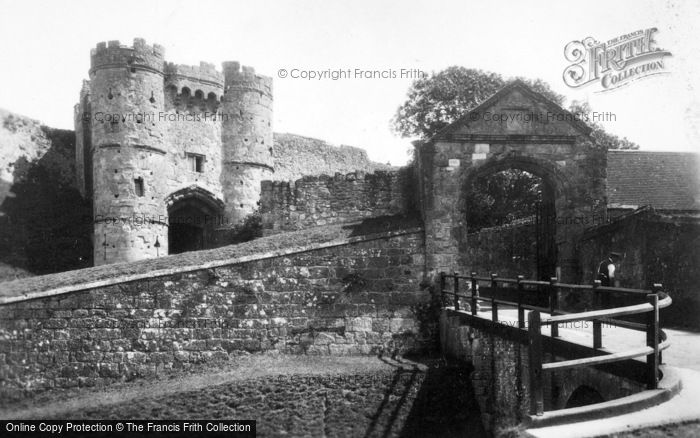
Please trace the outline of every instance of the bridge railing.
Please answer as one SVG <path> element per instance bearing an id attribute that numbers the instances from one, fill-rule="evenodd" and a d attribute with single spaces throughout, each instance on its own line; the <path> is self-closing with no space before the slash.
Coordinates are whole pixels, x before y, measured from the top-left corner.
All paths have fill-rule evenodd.
<path id="1" fill-rule="evenodd" d="M 470 313 L 476 317 L 481 302 L 490 303 L 492 323 L 499 323 L 499 308 L 506 307 L 516 308 L 518 329 L 528 330 L 529 347 L 530 414 L 542 415 L 544 410 L 544 372 L 590 366 L 625 360 L 646 355 L 647 370 L 646 375 L 648 389 L 657 389 L 659 378 L 659 365 L 661 361 L 661 351 L 669 347 L 666 335 L 659 327 L 659 309 L 671 305 L 671 298 L 663 292 L 661 284 L 654 284 L 651 290 L 636 289 L 602 286 L 599 280 L 590 285 L 559 283 L 555 277 L 548 281 L 526 280 L 522 275 L 515 278 L 501 278 L 492 273 L 489 277 L 479 276 L 473 272 L 468 276 L 462 276 L 456 272 L 449 274 L 442 272 L 440 276 L 440 289 L 444 303 L 449 301 L 458 312 L 468 303 Z M 580 321 L 592 321 L 593 349 L 602 354 L 595 356 L 563 361 L 544 362 L 542 327 L 549 325 L 551 337 L 559 337 L 559 325 Z M 619 352 L 602 351 L 602 323 L 646 332 L 646 346 Z M 567 312 L 559 307 L 559 292 L 565 290 L 573 292 L 590 292 L 593 296 L 592 302 L 594 310 L 576 313 Z M 606 309 L 611 294 L 625 294 L 644 299 L 643 303 Z M 622 320 L 618 317 L 647 314 L 644 323 Z M 511 300 L 500 299 L 495 296 L 505 290 L 510 292 Z M 546 320 L 542 320 L 541 313 L 546 313 L 550 315 Z M 482 290 L 488 290 L 489 296 L 480 295 Z M 451 280 L 451 291 L 447 287 L 447 279 Z M 526 321 L 524 311 L 530 311 Z M 536 304 L 531 304 L 534 296 Z M 482 288 L 485 282 L 488 286 Z"/>

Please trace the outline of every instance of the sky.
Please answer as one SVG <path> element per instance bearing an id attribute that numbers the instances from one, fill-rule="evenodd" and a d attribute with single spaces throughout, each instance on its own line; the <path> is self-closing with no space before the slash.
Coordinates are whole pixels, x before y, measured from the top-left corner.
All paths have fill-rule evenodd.
<path id="1" fill-rule="evenodd" d="M 52 127 L 73 129 L 73 106 L 77 101 L 82 79 L 88 79 L 90 51 L 99 41 L 118 40 L 130 46 L 136 36 L 163 45 L 168 62 L 197 65 L 203 60 L 221 66 L 221 61 L 236 60 L 274 78 L 274 130 L 365 148 L 373 160 L 401 166 L 407 159 L 411 140 L 392 133 L 389 122 L 400 104 L 405 101 L 412 78 L 401 78 L 401 69 L 419 70 L 428 74 L 456 65 L 496 72 L 508 77 L 541 78 L 569 100 L 587 101 L 595 111 L 613 113 L 615 118 L 602 123 L 608 131 L 639 143 L 643 150 L 700 151 L 700 2 L 694 1 L 588 1 L 584 2 L 544 1 L 491 2 L 459 0 L 347 1 L 321 0 L 251 1 L 116 1 L 112 2 L 0 0 L 0 108 L 34 118 Z M 658 46 L 673 54 L 664 59 L 667 74 L 652 76 L 611 92 L 599 93 L 600 87 L 568 88 L 561 76 L 568 64 L 563 51 L 567 43 L 589 37 L 604 41 L 641 29 L 658 28 L 655 38 Z M 395 71 L 396 78 L 344 78 L 339 80 L 291 78 L 292 73 L 329 70 Z M 288 76 L 279 77 L 283 68 Z"/>

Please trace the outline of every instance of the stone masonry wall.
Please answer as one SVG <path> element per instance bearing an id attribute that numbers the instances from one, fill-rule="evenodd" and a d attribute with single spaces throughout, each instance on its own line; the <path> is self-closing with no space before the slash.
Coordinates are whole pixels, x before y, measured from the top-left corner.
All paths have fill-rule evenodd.
<path id="1" fill-rule="evenodd" d="M 275 351 L 293 354 L 324 355 L 356 355 L 401 352 L 418 346 L 417 325 L 411 307 L 427 298 L 420 288 L 423 272 L 423 235 L 420 229 L 343 245 L 145 279 L 1 305 L 0 312 L 0 392 L 6 397 L 18 397 L 25 393 L 50 388 L 90 386 L 187 369 L 197 364 L 223 361 L 241 352 Z"/>
<path id="2" fill-rule="evenodd" d="M 700 264 L 700 220 L 667 215 L 647 210 L 617 220 L 588 231 L 578 246 L 578 254 L 581 261 L 581 282 L 590 283 L 595 279 L 599 263 L 613 250 L 622 254 L 621 261 L 616 274 L 622 287 L 649 289 L 655 283 L 660 283 L 673 300 L 673 305 L 661 311 L 662 324 L 668 326 L 700 328 L 700 272 L 697 268 Z"/>
<path id="3" fill-rule="evenodd" d="M 294 181 L 305 176 L 320 175 L 334 175 L 338 173 L 346 174 L 350 172 L 360 171 L 369 173 L 379 170 L 392 170 L 391 166 L 374 162 L 369 159 L 365 150 L 357 147 L 343 145 L 335 146 L 321 140 L 288 133 L 275 133 L 273 154 L 274 162 L 274 172 L 272 179 L 276 181 Z"/>
<path id="4" fill-rule="evenodd" d="M 333 177 L 324 175 L 316 177 L 305 177 L 294 182 L 278 182 L 264 181 L 262 185 L 261 206 L 263 233 L 267 235 L 317 226 L 355 221 L 368 218 L 411 213 L 413 209 L 413 168 L 403 168 L 398 171 L 386 172 L 381 170 L 371 174 L 356 172 L 345 175 L 337 174 Z"/>
<path id="5" fill-rule="evenodd" d="M 524 421 L 529 411 L 529 363 L 527 337 L 519 341 L 512 334 L 520 329 L 504 324 L 488 327 L 490 323 L 482 319 L 486 324 L 469 323 L 476 318 L 463 312 L 456 312 L 452 310 L 443 310 L 440 319 L 440 334 L 443 353 L 448 357 L 469 363 L 474 367 L 471 378 L 476 398 L 480 408 L 484 429 L 492 431 L 513 426 Z M 591 367 L 545 373 L 544 381 L 544 411 L 563 409 L 573 392 L 581 385 L 585 385 L 597 391 L 606 401 L 627 396 L 644 390 L 645 386 L 638 382 L 611 374 Z M 554 358 L 547 356 L 545 362 L 566 359 L 558 356 Z"/>

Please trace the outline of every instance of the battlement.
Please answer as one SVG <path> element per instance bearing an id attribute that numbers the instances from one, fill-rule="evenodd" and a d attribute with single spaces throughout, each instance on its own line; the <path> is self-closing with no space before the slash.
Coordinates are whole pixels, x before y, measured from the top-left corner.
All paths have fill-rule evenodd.
<path id="1" fill-rule="evenodd" d="M 235 61 L 227 61 L 222 64 L 225 80 L 225 86 L 227 90 L 230 88 L 244 88 L 257 90 L 267 95 L 272 99 L 272 78 L 262 75 L 256 74 L 253 67 L 245 66 L 241 66 L 239 62 Z"/>
<path id="2" fill-rule="evenodd" d="M 123 45 L 117 40 L 106 42 L 101 42 L 97 44 L 96 48 L 91 50 L 91 73 L 98 69 L 111 68 L 118 68 L 122 67 L 132 69 L 132 72 L 137 69 L 146 70 L 162 73 L 164 61 L 164 48 L 156 44 L 150 45 L 146 44 L 145 40 L 140 38 L 134 38 L 133 47 Z"/>
<path id="3" fill-rule="evenodd" d="M 200 62 L 200 66 L 195 66 L 176 64 L 167 62 L 165 65 L 164 70 L 169 79 L 174 79 L 174 77 L 179 77 L 183 79 L 187 79 L 193 81 L 207 83 L 211 85 L 217 85 L 223 87 L 224 83 L 224 75 L 216 69 L 215 65 L 207 62 Z"/>

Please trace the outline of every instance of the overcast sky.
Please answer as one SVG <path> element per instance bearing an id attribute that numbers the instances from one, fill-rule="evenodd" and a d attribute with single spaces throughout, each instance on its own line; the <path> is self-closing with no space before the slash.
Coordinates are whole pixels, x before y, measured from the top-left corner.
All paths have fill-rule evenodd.
<path id="1" fill-rule="evenodd" d="M 318 70 L 337 69 L 387 70 L 416 69 L 432 73 L 454 64 L 497 72 L 505 76 L 541 78 L 570 100 L 587 100 L 595 110 L 614 113 L 616 120 L 604 123 L 608 130 L 637 142 L 646 150 L 699 151 L 700 135 L 700 1 L 663 1 L 495 2 L 473 1 L 331 1 L 327 0 L 273 1 L 54 1 L 0 0 L 0 107 L 40 120 L 50 126 L 72 129 L 73 106 L 77 100 L 82 79 L 88 78 L 90 49 L 98 42 L 116 39 L 131 46 L 134 36 L 164 45 L 167 61 L 184 64 L 198 64 L 200 60 L 215 63 L 220 69 L 221 61 L 236 60 L 274 78 L 274 130 L 320 138 L 336 144 L 363 146 L 374 160 L 399 164 L 405 162 L 410 140 L 396 137 L 389 129 L 390 119 L 404 99 L 411 80 L 407 78 L 372 79 L 310 80 L 277 77 L 280 69 Z M 657 27 L 656 44 L 674 55 L 664 60 L 669 74 L 650 77 L 609 93 L 595 93 L 599 88 L 571 89 L 562 82 L 562 71 L 569 64 L 564 57 L 564 45 L 590 36 L 602 41 L 650 27 Z"/>

